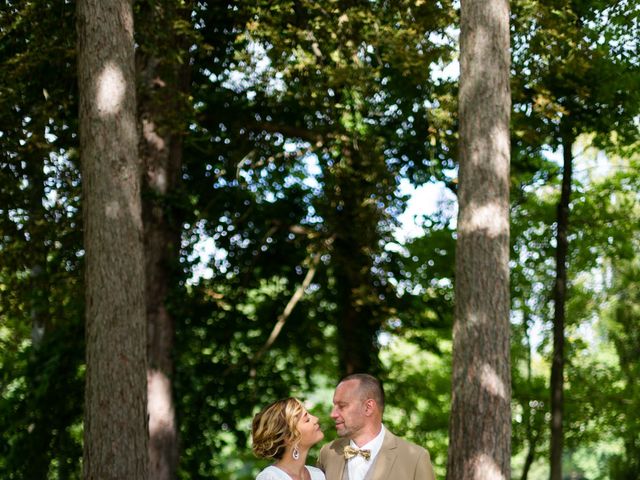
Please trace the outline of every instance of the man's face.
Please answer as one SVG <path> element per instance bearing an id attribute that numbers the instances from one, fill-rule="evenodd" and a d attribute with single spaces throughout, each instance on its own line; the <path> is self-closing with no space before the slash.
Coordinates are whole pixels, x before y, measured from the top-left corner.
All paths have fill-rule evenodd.
<path id="1" fill-rule="evenodd" d="M 359 380 L 349 380 L 339 384 L 336 389 L 333 399 L 333 408 L 331 412 L 331 418 L 335 421 L 337 434 L 341 437 L 353 438 L 364 426 L 366 421 L 365 410 L 365 403 L 358 392 Z"/>

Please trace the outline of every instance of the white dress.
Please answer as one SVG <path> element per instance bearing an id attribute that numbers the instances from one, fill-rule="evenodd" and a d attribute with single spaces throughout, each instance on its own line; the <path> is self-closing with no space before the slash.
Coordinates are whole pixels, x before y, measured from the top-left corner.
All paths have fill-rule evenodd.
<path id="1" fill-rule="evenodd" d="M 291 480 L 291 477 L 285 472 L 277 467 L 273 466 L 269 466 L 261 471 L 256 478 L 256 480 Z M 315 467 L 311 466 L 305 466 L 310 474 L 311 480 L 326 480 L 324 473 L 319 469 Z"/>

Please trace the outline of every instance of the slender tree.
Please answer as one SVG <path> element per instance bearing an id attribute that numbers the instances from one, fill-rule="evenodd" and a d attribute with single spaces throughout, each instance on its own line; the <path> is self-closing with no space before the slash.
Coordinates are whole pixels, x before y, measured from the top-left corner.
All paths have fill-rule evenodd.
<path id="1" fill-rule="evenodd" d="M 86 371 L 83 469 L 85 479 L 148 479 L 146 402 L 146 368 L 145 287 L 140 185 L 140 168 L 136 122 L 135 77 L 132 1 L 128 0 L 80 0 L 77 6 L 80 145 L 82 163 L 86 293 Z"/>
<path id="2" fill-rule="evenodd" d="M 572 176 L 572 160 L 573 135 L 569 128 L 563 136 L 563 168 L 561 194 L 557 209 L 556 246 L 556 277 L 553 291 L 554 305 L 553 334 L 553 353 L 550 384 L 551 396 L 551 434 L 550 457 L 550 480 L 562 480 L 563 426 L 564 386 L 564 368 L 565 356 L 564 352 L 565 336 L 565 310 L 567 286 L 567 271 L 569 212 Z"/>
<path id="3" fill-rule="evenodd" d="M 461 64 L 459 100 L 460 143 L 458 232 L 456 256 L 455 313 L 454 329 L 452 403 L 448 465 L 448 479 L 510 479 L 511 391 L 510 383 L 509 302 L 509 123 L 511 106 L 509 79 L 509 6 L 506 0 L 487 2 L 480 0 L 462 0 L 461 5 L 461 31 L 460 36 Z"/>

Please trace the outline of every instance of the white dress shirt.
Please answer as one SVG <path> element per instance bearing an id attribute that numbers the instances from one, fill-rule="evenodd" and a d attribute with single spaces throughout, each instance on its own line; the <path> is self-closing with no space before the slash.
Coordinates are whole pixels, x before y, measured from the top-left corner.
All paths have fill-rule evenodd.
<path id="1" fill-rule="evenodd" d="M 352 447 L 364 450 L 370 450 L 371 454 L 370 458 L 368 460 L 360 455 L 356 455 L 348 460 L 347 461 L 349 476 L 349 480 L 363 480 L 374 461 L 381 448 L 383 442 L 385 431 L 384 425 L 377 436 L 366 444 L 358 447 L 353 440 L 349 441 Z"/>

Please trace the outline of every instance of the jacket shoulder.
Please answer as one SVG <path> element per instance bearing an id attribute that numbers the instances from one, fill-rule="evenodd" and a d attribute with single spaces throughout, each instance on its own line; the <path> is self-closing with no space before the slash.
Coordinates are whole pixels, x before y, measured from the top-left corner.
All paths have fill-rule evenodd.
<path id="1" fill-rule="evenodd" d="M 396 444 L 397 448 L 398 448 L 409 453 L 413 456 L 414 455 L 418 456 L 426 454 L 428 457 L 429 455 L 427 449 L 419 445 L 395 435 L 389 432 Z"/>

